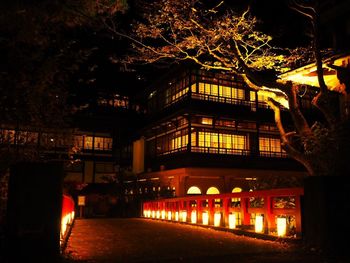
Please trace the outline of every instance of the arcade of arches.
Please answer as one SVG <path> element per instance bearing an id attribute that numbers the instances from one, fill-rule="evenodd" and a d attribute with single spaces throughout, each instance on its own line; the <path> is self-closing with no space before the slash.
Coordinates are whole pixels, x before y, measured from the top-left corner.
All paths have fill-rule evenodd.
<path id="1" fill-rule="evenodd" d="M 189 195 L 202 194 L 202 192 L 200 188 L 196 186 L 191 186 L 187 191 L 187 195 Z M 218 188 L 214 186 L 211 186 L 205 191 L 203 193 L 208 194 L 220 194 L 220 192 Z M 232 189 L 232 193 L 242 192 L 242 188 L 238 187 L 235 187 Z"/>
<path id="2" fill-rule="evenodd" d="M 189 167 L 187 168 L 182 168 L 152 172 L 149 172 L 138 176 L 139 188 L 146 187 L 149 189 L 172 189 L 174 192 L 174 196 L 180 196 L 200 194 L 214 194 L 247 191 L 253 189 L 259 178 L 269 177 L 273 176 L 280 177 L 291 177 L 296 176 L 304 177 L 306 172 L 301 172 L 281 170 L 234 169 L 230 168 L 209 168 Z"/>

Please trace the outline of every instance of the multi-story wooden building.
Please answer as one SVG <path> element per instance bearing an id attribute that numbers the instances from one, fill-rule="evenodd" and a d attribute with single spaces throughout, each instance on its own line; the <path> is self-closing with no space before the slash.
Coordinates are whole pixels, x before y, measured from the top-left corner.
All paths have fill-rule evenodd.
<path id="1" fill-rule="evenodd" d="M 306 174 L 299 164 L 289 158 L 281 147 L 279 134 L 274 122 L 273 113 L 266 103 L 263 94 L 249 88 L 237 77 L 232 75 L 195 69 L 181 69 L 174 71 L 153 86 L 148 92 L 148 125 L 140 132 L 143 136 L 134 143 L 134 171 L 138 176 L 138 192 L 147 194 L 151 192 L 172 194 L 178 196 L 196 193 L 219 193 L 250 189 L 260 181 L 270 178 L 288 179 L 294 177 L 301 178 Z M 308 96 L 304 96 L 299 98 L 306 109 L 311 105 Z M 289 119 L 288 112 L 284 110 L 285 119 Z"/>

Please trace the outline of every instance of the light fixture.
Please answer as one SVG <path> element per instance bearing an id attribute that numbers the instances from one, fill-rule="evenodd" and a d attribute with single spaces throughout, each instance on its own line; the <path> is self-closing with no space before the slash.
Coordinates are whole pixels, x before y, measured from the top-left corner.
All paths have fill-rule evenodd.
<path id="1" fill-rule="evenodd" d="M 228 217 L 229 225 L 229 229 L 235 229 L 236 227 L 236 215 L 234 213 L 230 213 L 232 214 L 229 214 L 229 219 Z"/>
<path id="2" fill-rule="evenodd" d="M 196 224 L 197 222 L 197 213 L 194 209 L 191 213 L 191 222 L 192 224 Z"/>
<path id="3" fill-rule="evenodd" d="M 208 225 L 209 223 L 209 215 L 207 211 L 206 211 L 202 213 L 202 224 L 204 225 Z"/>
<path id="4" fill-rule="evenodd" d="M 281 237 L 286 236 L 287 228 L 287 218 L 285 217 L 278 217 L 277 220 L 277 235 Z"/>
<path id="5" fill-rule="evenodd" d="M 187 220 L 187 211 L 182 211 L 181 216 L 181 220 L 182 222 L 186 222 Z"/>
<path id="6" fill-rule="evenodd" d="M 263 225 L 264 221 L 263 215 L 256 215 L 255 220 L 255 232 L 260 233 L 262 233 L 264 229 Z"/>
<path id="7" fill-rule="evenodd" d="M 179 221 L 179 213 L 177 210 L 175 213 L 175 221 Z"/>
<path id="8" fill-rule="evenodd" d="M 214 215 L 214 226 L 220 226 L 221 224 L 221 214 L 220 212 L 216 212 Z"/>
<path id="9" fill-rule="evenodd" d="M 172 212 L 170 211 L 168 211 L 168 217 L 167 215 L 168 220 L 171 220 L 172 218 Z"/>

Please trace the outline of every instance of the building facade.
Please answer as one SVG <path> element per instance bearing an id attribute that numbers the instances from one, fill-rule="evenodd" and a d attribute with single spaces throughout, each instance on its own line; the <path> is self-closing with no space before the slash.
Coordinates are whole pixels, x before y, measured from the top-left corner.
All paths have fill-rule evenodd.
<path id="1" fill-rule="evenodd" d="M 149 89 L 148 98 L 148 124 L 141 132 L 143 136 L 135 143 L 134 162 L 134 172 L 138 174 L 138 188 L 139 193 L 161 195 L 165 193 L 177 196 L 196 193 L 220 193 L 251 189 L 259 182 L 271 177 L 285 179 L 296 177 L 302 178 L 305 173 L 299 164 L 287 157 L 281 146 L 279 133 L 274 123 L 273 113 L 265 101 L 264 94 L 248 88 L 243 81 L 233 75 L 196 69 L 186 69 L 182 68 L 174 71 Z M 299 97 L 306 110 L 311 106 L 308 96 Z M 283 110 L 284 119 L 289 120 L 288 112 Z"/>

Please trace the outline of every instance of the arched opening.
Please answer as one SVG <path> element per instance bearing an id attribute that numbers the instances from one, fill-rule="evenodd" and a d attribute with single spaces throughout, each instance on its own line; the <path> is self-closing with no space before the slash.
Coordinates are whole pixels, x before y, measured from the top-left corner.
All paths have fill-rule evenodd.
<path id="1" fill-rule="evenodd" d="M 234 187 L 232 190 L 232 193 L 235 193 L 242 192 L 242 188 L 238 187 Z"/>
<path id="2" fill-rule="evenodd" d="M 207 192 L 205 193 L 209 195 L 216 194 L 220 194 L 220 190 L 219 192 L 218 188 L 211 186 L 213 187 L 208 188 Z M 215 199 L 214 202 L 214 206 L 217 207 L 222 207 L 222 200 L 220 199 Z M 216 223 L 213 224 L 219 226 L 220 224 L 219 222 L 221 221 L 221 216 L 220 214 L 220 219 L 218 218 L 217 217 L 218 222 Z M 218 214 L 217 216 L 219 216 Z"/>
<path id="3" fill-rule="evenodd" d="M 241 213 L 239 212 L 233 212 L 231 215 L 231 220 L 232 220 L 231 224 L 232 228 L 235 228 L 236 225 L 240 225 L 242 224 L 241 217 Z M 233 198 L 231 198 L 231 207 L 235 207 L 240 208 L 241 206 L 241 198 L 237 197 Z M 232 190 L 232 193 L 237 193 L 242 192 L 242 188 L 238 187 L 234 187 Z"/>
<path id="4" fill-rule="evenodd" d="M 213 187 L 208 188 L 207 192 L 205 193 L 208 194 L 220 194 L 220 190 L 219 192 L 218 188 L 211 186 Z"/>
<path id="5" fill-rule="evenodd" d="M 192 186 L 187 190 L 187 194 L 190 195 L 201 194 L 201 190 L 196 186 Z"/>

